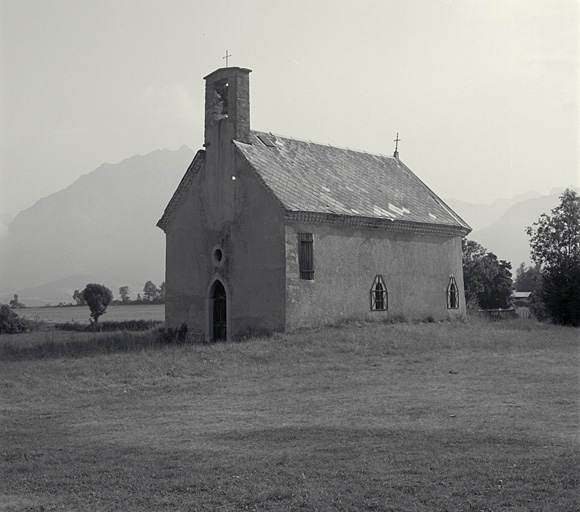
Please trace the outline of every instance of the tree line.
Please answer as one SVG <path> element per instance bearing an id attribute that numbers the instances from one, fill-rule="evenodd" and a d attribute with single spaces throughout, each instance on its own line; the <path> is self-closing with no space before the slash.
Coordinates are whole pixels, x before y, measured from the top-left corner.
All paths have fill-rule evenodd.
<path id="1" fill-rule="evenodd" d="M 532 292 L 531 311 L 538 320 L 550 320 L 555 323 L 566 325 L 580 326 L 580 198 L 574 190 L 566 189 L 560 198 L 560 204 L 551 210 L 551 214 L 542 214 L 536 223 L 525 229 L 530 238 L 531 258 L 534 265 L 529 267 L 522 263 L 516 271 L 516 279 L 512 282 L 511 263 L 499 259 L 479 244 L 471 240 L 463 239 L 463 265 L 465 296 L 468 308 L 498 309 L 511 307 L 511 295 L 514 288 L 518 291 Z"/>
<path id="2" fill-rule="evenodd" d="M 109 304 L 146 304 L 164 303 L 165 297 L 165 285 L 164 281 L 158 288 L 152 281 L 147 281 L 143 290 L 143 298 L 138 294 L 136 300 L 130 300 L 129 287 L 125 286 L 120 287 L 119 292 L 121 299 L 117 301 L 113 301 L 113 295 L 110 289 L 101 284 L 91 283 L 87 284 L 83 291 L 75 290 L 73 297 L 79 305 L 88 305 L 90 310 L 90 315 L 89 319 L 92 324 L 97 324 L 99 319 L 105 312 Z"/>
<path id="3" fill-rule="evenodd" d="M 131 292 L 128 286 L 121 286 L 119 289 L 119 299 L 116 300 L 112 298 L 112 291 L 110 303 L 113 305 L 128 305 L 151 304 L 165 304 L 165 282 L 163 282 L 158 286 L 149 280 L 145 284 L 142 293 L 137 293 L 136 299 L 131 299 Z M 76 305 L 88 305 L 85 295 L 85 290 L 75 290 L 72 297 Z"/>

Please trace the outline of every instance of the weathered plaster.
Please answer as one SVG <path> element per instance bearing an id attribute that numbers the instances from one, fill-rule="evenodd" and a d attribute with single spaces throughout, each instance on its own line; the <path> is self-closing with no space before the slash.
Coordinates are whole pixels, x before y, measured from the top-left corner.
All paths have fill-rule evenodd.
<path id="1" fill-rule="evenodd" d="M 402 317 L 410 319 L 424 319 L 430 316 L 438 320 L 463 317 L 465 312 L 460 238 L 408 233 L 400 233 L 391 231 L 319 224 L 289 223 L 286 227 L 286 244 L 287 308 L 286 327 L 292 329 L 299 326 L 329 323 L 348 318 L 365 318 Z M 301 280 L 298 273 L 298 232 L 311 232 L 314 237 L 314 281 Z M 382 275 L 387 286 L 389 307 L 387 311 L 370 311 L 370 292 L 375 275 Z M 447 310 L 447 288 L 451 274 L 455 277 L 460 291 L 460 308 Z"/>
<path id="2" fill-rule="evenodd" d="M 205 167 L 198 172 L 167 227 L 166 322 L 169 327 L 178 327 L 185 320 L 190 331 L 204 333 L 205 339 L 210 341 L 212 334 L 212 303 L 210 291 L 215 280 L 219 279 L 226 289 L 228 338 L 233 338 L 261 330 L 282 330 L 285 324 L 285 307 L 284 224 L 283 213 L 254 172 L 235 148 L 232 139 L 240 130 L 236 123 L 245 122 L 245 118 L 232 108 L 228 117 L 214 120 L 206 125 L 206 142 Z M 222 250 L 222 260 L 218 262 L 214 256 L 217 247 Z M 243 84 L 237 86 L 238 93 L 248 96 Z M 235 94 L 236 88 L 230 84 L 230 94 Z"/>

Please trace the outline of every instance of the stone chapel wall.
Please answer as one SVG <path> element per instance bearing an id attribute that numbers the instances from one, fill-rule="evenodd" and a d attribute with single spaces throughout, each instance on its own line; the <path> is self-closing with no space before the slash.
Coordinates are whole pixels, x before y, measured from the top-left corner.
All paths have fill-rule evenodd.
<path id="1" fill-rule="evenodd" d="M 465 314 L 461 250 L 461 238 L 323 224 L 288 224 L 286 228 L 287 328 L 325 324 L 351 318 L 370 319 L 394 318 L 443 320 L 449 318 L 462 318 Z M 297 233 L 312 232 L 314 241 L 314 278 L 311 282 L 300 278 L 298 264 L 298 248 Z M 381 275 L 386 285 L 388 294 L 388 311 L 371 311 L 371 289 L 376 275 Z M 459 291 L 459 309 L 447 309 L 447 289 L 451 275 L 455 278 Z"/>

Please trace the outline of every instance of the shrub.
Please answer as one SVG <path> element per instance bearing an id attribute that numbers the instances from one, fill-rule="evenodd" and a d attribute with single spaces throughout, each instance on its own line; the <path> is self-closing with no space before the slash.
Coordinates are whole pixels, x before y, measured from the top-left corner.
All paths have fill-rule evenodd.
<path id="1" fill-rule="evenodd" d="M 24 332 L 26 331 L 26 326 L 24 320 L 17 314 L 7 305 L 0 305 L 0 334 L 12 334 Z"/>
<path id="2" fill-rule="evenodd" d="M 127 321 L 110 321 L 98 323 L 86 324 L 82 324 L 75 322 L 68 322 L 60 324 L 56 324 L 55 328 L 59 330 L 83 332 L 103 332 L 126 331 L 130 331 L 134 332 L 139 331 L 146 331 L 158 326 L 162 322 L 150 320 L 129 320 Z"/>
<path id="3" fill-rule="evenodd" d="M 187 334 L 188 328 L 186 323 L 182 323 L 180 328 L 163 328 L 159 330 L 158 336 L 158 340 L 163 343 L 167 344 L 176 343 L 184 343 L 187 339 Z"/>

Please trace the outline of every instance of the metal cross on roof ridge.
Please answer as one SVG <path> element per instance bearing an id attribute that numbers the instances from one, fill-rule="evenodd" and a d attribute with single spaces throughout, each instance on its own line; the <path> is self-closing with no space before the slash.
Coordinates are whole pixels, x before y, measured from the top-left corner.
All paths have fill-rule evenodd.
<path id="1" fill-rule="evenodd" d="M 233 56 L 227 52 L 229 51 L 227 49 L 226 51 L 226 55 L 222 58 L 226 60 L 226 67 L 228 67 L 228 63 L 229 57 Z"/>
<path id="2" fill-rule="evenodd" d="M 399 138 L 399 134 L 397 131 L 397 135 L 395 140 L 394 140 L 396 143 L 395 151 L 393 155 L 396 158 L 398 158 L 399 154 L 398 149 L 398 143 L 401 139 Z"/>

